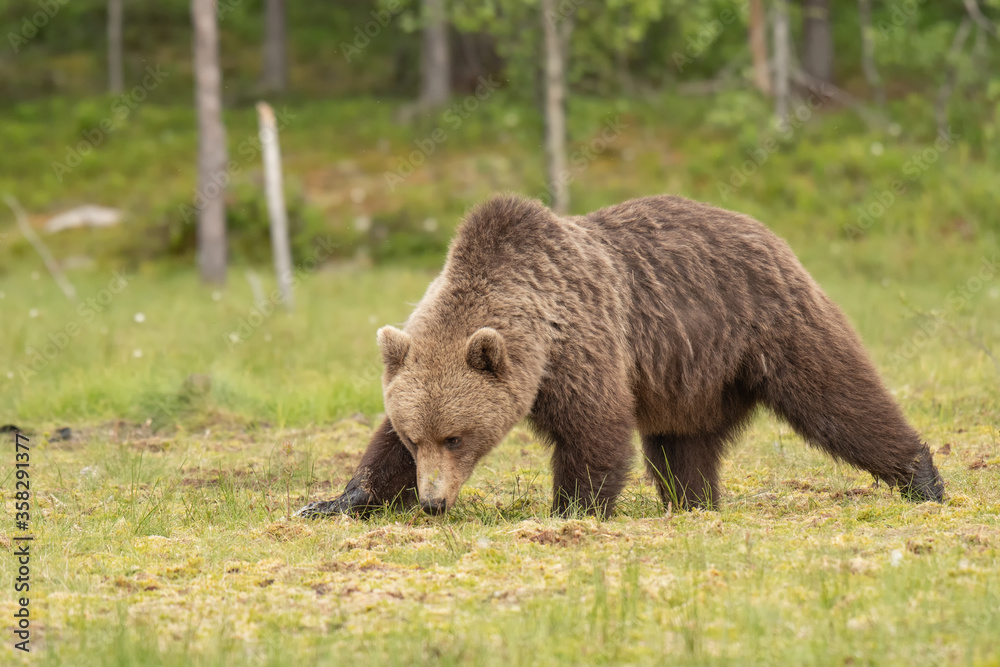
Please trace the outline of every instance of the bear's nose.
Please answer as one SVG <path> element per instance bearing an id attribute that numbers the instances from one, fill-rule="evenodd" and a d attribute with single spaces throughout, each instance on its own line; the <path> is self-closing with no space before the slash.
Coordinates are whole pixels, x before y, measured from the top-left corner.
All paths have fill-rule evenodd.
<path id="1" fill-rule="evenodd" d="M 421 499 L 420 504 L 423 511 L 429 514 L 434 515 L 442 514 L 446 511 L 447 505 L 445 499 L 433 500 L 427 500 Z"/>

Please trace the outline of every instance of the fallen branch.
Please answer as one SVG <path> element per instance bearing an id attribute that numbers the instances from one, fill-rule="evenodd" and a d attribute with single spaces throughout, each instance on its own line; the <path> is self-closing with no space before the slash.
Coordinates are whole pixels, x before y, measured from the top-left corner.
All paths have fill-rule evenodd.
<path id="1" fill-rule="evenodd" d="M 989 18 L 984 15 L 979 6 L 977 0 L 963 0 L 965 7 L 970 18 L 983 29 L 995 37 L 998 37 L 998 28 Z"/>
<path id="2" fill-rule="evenodd" d="M 744 81 L 734 77 L 719 78 L 714 79 L 684 82 L 678 85 L 677 92 L 682 95 L 691 96 L 695 96 L 712 95 L 729 90 L 744 87 Z"/>
<path id="3" fill-rule="evenodd" d="M 731 60 L 718 71 L 715 77 L 711 79 L 691 81 L 678 84 L 677 89 L 678 93 L 684 95 L 711 95 L 731 89 L 744 87 L 745 82 L 738 76 L 737 70 L 744 64 L 745 60 L 741 54 Z"/>
<path id="4" fill-rule="evenodd" d="M 795 66 L 791 72 L 791 78 L 798 84 L 821 96 L 831 99 L 853 110 L 870 126 L 884 128 L 890 123 L 882 114 L 874 112 L 867 108 L 862 101 L 831 83 L 817 79 Z"/>
<path id="5" fill-rule="evenodd" d="M 30 224 L 26 213 L 14 196 L 6 194 L 2 198 L 14 214 L 19 230 L 40 255 L 47 269 L 68 300 L 76 302 L 76 291 L 47 247 L 42 241 Z"/>

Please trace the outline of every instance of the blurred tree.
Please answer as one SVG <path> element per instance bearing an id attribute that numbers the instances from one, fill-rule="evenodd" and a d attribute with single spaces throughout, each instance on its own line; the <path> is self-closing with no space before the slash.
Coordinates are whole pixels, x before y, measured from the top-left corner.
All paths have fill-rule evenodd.
<path id="1" fill-rule="evenodd" d="M 222 117 L 221 74 L 219 63 L 217 12 L 217 0 L 192 0 L 191 10 L 194 33 L 193 38 L 194 53 L 195 97 L 199 131 L 198 182 L 196 200 L 198 207 L 198 262 L 203 281 L 220 284 L 226 282 L 227 246 L 225 216 L 225 186 L 228 182 L 226 137 Z"/>
<path id="2" fill-rule="evenodd" d="M 755 86 L 765 95 L 770 96 L 772 91 L 769 71 L 767 47 L 767 27 L 766 14 L 763 0 L 749 0 L 749 42 L 753 64 L 753 75 Z"/>
<path id="3" fill-rule="evenodd" d="M 775 116 L 780 121 L 784 120 L 788 114 L 790 65 L 790 54 L 788 8 L 788 0 L 776 0 L 773 15 L 774 67 Z"/>
<path id="4" fill-rule="evenodd" d="M 552 209 L 559 215 L 567 214 L 569 204 L 567 159 L 566 154 L 566 101 L 565 52 L 572 29 L 572 18 L 558 13 L 556 0 L 541 0 L 541 17 L 544 35 L 545 105 L 545 125 L 547 170 Z"/>
<path id="5" fill-rule="evenodd" d="M 108 16 L 107 20 L 108 74 L 109 89 L 112 94 L 119 94 L 124 90 L 124 85 L 122 48 L 123 0 L 108 0 L 107 6 Z"/>
<path id="6" fill-rule="evenodd" d="M 633 82 L 633 67 L 638 66 L 658 80 L 668 79 L 663 63 L 679 45 L 658 36 L 654 43 L 643 42 L 654 26 L 663 33 L 675 32 L 683 18 L 700 29 L 718 21 L 721 11 L 734 12 L 730 2 L 716 1 L 703 5 L 674 0 L 614 0 L 605 3 L 593 0 L 559 0 L 554 8 L 562 23 L 568 21 L 573 25 L 565 50 L 565 77 L 568 85 L 583 92 L 599 94 L 621 93 Z M 543 26 L 538 19 L 538 3 L 521 0 L 453 0 L 449 4 L 451 21 L 462 32 L 486 32 L 495 38 L 497 51 L 505 63 L 504 72 L 511 91 L 540 101 L 544 97 L 541 74 L 545 63 Z M 699 50 L 695 61 L 708 51 Z M 645 50 L 648 55 L 643 57 L 639 50 Z"/>
<path id="7" fill-rule="evenodd" d="M 859 13 L 862 41 L 862 67 L 865 77 L 875 96 L 876 101 L 879 106 L 884 108 L 886 102 L 885 95 L 885 89 L 875 63 L 874 44 L 874 28 L 872 23 L 871 6 L 870 0 L 858 0 L 859 6 Z"/>
<path id="8" fill-rule="evenodd" d="M 832 32 L 830 13 L 829 0 L 803 0 L 803 47 L 802 60 L 803 70 L 809 75 L 820 82 L 832 82 L 834 58 Z"/>
<path id="9" fill-rule="evenodd" d="M 434 107 L 443 105 L 450 98 L 451 68 L 447 24 L 444 0 L 423 0 L 423 50 L 421 64 L 422 80 L 419 104 L 424 107 Z"/>
<path id="10" fill-rule="evenodd" d="M 287 48 L 285 0 L 266 0 L 265 19 L 265 36 L 263 52 L 263 68 L 262 86 L 266 92 L 284 92 L 287 87 Z"/>

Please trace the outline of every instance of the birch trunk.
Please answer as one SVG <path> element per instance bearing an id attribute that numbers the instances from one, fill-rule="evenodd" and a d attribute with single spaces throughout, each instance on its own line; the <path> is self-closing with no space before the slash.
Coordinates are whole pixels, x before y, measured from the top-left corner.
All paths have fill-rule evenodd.
<path id="1" fill-rule="evenodd" d="M 260 101 L 257 105 L 259 117 L 259 137 L 261 141 L 264 165 L 265 189 L 269 215 L 272 247 L 276 274 L 283 301 L 288 310 L 292 310 L 294 305 L 292 287 L 292 262 L 288 232 L 287 213 L 283 190 L 283 181 L 278 132 L 273 111 L 270 106 Z"/>
<path id="2" fill-rule="evenodd" d="M 198 264 L 203 282 L 222 284 L 226 281 L 227 249 L 224 190 L 228 177 L 226 171 L 227 153 L 225 131 L 222 119 L 221 76 L 218 51 L 217 5 L 215 0 L 192 0 L 193 41 L 194 48 L 195 99 L 197 111 L 199 139 L 198 156 Z"/>
<path id="3" fill-rule="evenodd" d="M 787 0 L 777 0 L 775 4 L 773 21 L 774 45 L 774 71 L 775 115 L 779 121 L 784 120 L 788 113 L 790 58 L 788 10 Z"/>
<path id="4" fill-rule="evenodd" d="M 423 0 L 425 16 L 425 26 L 423 30 L 422 85 L 420 100 L 421 106 L 431 107 L 440 106 L 446 103 L 450 96 L 450 85 L 451 73 L 447 25 L 443 0 Z"/>
<path id="5" fill-rule="evenodd" d="M 765 9 L 763 0 L 750 0 L 749 7 L 749 44 L 752 58 L 754 83 L 761 93 L 768 96 L 772 94 L 771 78 L 768 69 L 767 36 L 767 25 Z"/>
<path id="6" fill-rule="evenodd" d="M 568 178 L 566 151 L 566 119 L 565 112 L 566 100 L 563 41 L 561 37 L 556 0 L 542 0 L 542 19 L 544 31 L 545 109 L 547 176 L 551 198 L 551 207 L 558 214 L 563 215 L 567 213 L 569 207 Z"/>
<path id="7" fill-rule="evenodd" d="M 265 39 L 263 53 L 263 88 L 269 92 L 284 92 L 287 87 L 287 49 L 285 0 L 266 0 L 265 25 Z"/>
<path id="8" fill-rule="evenodd" d="M 108 0 L 108 20 L 107 25 L 108 55 L 108 73 L 109 89 L 112 94 L 121 94 L 124 88 L 122 32 L 123 26 L 123 0 Z"/>

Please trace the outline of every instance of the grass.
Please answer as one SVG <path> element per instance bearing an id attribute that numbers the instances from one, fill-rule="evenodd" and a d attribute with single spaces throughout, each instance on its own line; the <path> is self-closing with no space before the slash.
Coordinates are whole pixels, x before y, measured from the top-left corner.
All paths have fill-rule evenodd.
<path id="1" fill-rule="evenodd" d="M 189 112 L 150 101 L 61 184 L 51 176 L 50 161 L 104 113 L 103 100 L 72 107 L 77 123 L 44 123 L 38 110 L 62 118 L 59 101 L 18 106 L 13 122 L 0 124 L 0 189 L 17 193 L 40 224 L 43 214 L 82 200 L 125 206 L 131 220 L 117 230 L 88 230 L 46 237 L 80 293 L 80 307 L 59 294 L 26 242 L 0 224 L 0 421 L 28 430 L 33 446 L 32 657 L 13 652 L 13 664 L 92 665 L 563 664 L 1000 664 L 1000 524 L 1000 276 L 996 260 L 995 167 L 968 142 L 949 147 L 856 239 L 843 232 L 934 138 L 909 127 L 898 138 L 869 133 L 844 114 L 819 114 L 723 202 L 717 184 L 767 137 L 767 127 L 725 118 L 702 101 L 581 101 L 573 104 L 573 150 L 584 148 L 607 117 L 621 114 L 629 126 L 613 146 L 574 175 L 574 206 L 579 212 L 639 194 L 674 191 L 754 214 L 788 239 L 808 269 L 849 315 L 907 414 L 935 452 L 949 494 L 945 504 L 914 505 L 805 446 L 787 427 L 761 413 L 726 462 L 721 510 L 672 513 L 661 509 L 638 469 L 611 521 L 549 519 L 550 477 L 546 451 L 520 426 L 475 472 L 454 512 L 440 519 L 407 512 L 313 522 L 287 519 L 290 509 L 338 492 L 355 467 L 381 411 L 376 327 L 402 321 L 430 281 L 452 227 L 467 206 L 496 188 L 539 192 L 538 119 L 501 101 L 465 121 L 410 179 L 391 191 L 382 178 L 440 119 L 395 126 L 386 105 L 354 100 L 305 106 L 282 137 L 290 180 L 298 182 L 319 234 L 354 245 L 318 270 L 302 269 L 295 313 L 258 305 L 243 272 L 255 266 L 238 254 L 226 288 L 204 288 L 184 263 L 132 253 L 161 213 L 190 198 L 194 133 Z M 13 573 L 14 478 L 4 463 L 0 495 L 9 519 L 0 524 L 0 570 Z M 231 150 L 254 131 L 251 112 L 229 111 Z M 8 584 L 0 595 L 0 615 L 10 627 L 16 595 Z M 351 236 L 363 215 L 387 235 Z M 255 168 L 248 166 L 238 186 L 254 188 Z"/>
<path id="2" fill-rule="evenodd" d="M 548 519 L 551 480 L 544 449 L 521 427 L 478 469 L 453 513 L 443 518 L 389 512 L 366 522 L 347 518 L 314 522 L 286 519 L 289 510 L 339 491 L 354 468 L 380 410 L 374 330 L 382 322 L 400 322 L 430 276 L 407 268 L 318 272 L 302 282 L 295 314 L 277 313 L 231 349 L 226 336 L 253 303 L 249 288 L 238 281 L 214 298 L 188 275 L 138 275 L 29 383 L 0 376 L 3 418 L 32 431 L 34 664 L 112 665 L 421 663 L 460 664 L 659 664 L 667 657 L 680 664 L 896 664 L 904 661 L 984 665 L 998 663 L 1000 627 L 1000 437 L 996 371 L 983 351 L 964 338 L 969 328 L 988 346 L 1000 339 L 1000 298 L 988 281 L 957 312 L 943 312 L 952 324 L 926 339 L 910 363 L 893 365 L 898 350 L 920 330 L 898 296 L 901 286 L 830 274 L 821 261 L 812 269 L 858 324 L 906 411 L 934 449 L 949 492 L 946 504 L 914 505 L 807 447 L 786 427 L 762 413 L 726 463 L 724 504 L 719 512 L 665 513 L 638 471 L 612 521 Z M 25 344 L 40 345 L 77 312 L 44 280 L 21 275 L 0 278 L 5 313 L 18 313 L 0 340 L 0 355 L 19 363 Z M 945 276 L 913 276 L 904 290 L 911 309 L 947 309 L 947 293 L 974 270 L 972 251 Z M 76 275 L 83 296 L 107 287 L 107 275 Z M 12 568 L 11 530 L 3 526 L 3 568 Z M 15 608 L 11 587 L 4 587 L 0 615 L 9 619 Z M 13 511 L 12 477 L 7 473 L 0 494 L 9 513 Z M 69 442 L 57 438 L 57 426 L 75 429 Z"/>
<path id="3" fill-rule="evenodd" d="M 940 664 L 996 664 L 1000 626 L 1000 589 L 996 577 L 1000 536 L 1000 446 L 995 426 L 924 425 L 932 442 L 949 441 L 951 453 L 937 457 L 950 492 L 946 504 L 913 505 L 805 447 L 771 419 L 759 418 L 725 466 L 726 504 L 719 512 L 664 513 L 640 477 L 630 485 L 616 518 L 602 523 L 586 518 L 563 521 L 546 518 L 549 479 L 543 452 L 521 428 L 476 472 L 455 513 L 440 520 L 413 513 L 386 513 L 366 522 L 345 518 L 314 522 L 286 519 L 287 508 L 336 491 L 344 483 L 371 427 L 351 418 L 327 428 L 251 432 L 233 430 L 154 436 L 145 429 L 115 425 L 81 430 L 71 442 L 35 441 L 36 537 L 33 567 L 36 664 L 112 665 L 251 664 L 560 664 L 660 664 L 666 656 L 679 664 L 896 664 L 906 661 Z M 5 598 L 0 606 L 8 619 L 14 604 Z"/>
<path id="4" fill-rule="evenodd" d="M 0 276 L 0 306 L 6 319 L 0 334 L 0 420 L 44 430 L 123 419 L 165 427 L 209 428 L 216 422 L 259 428 L 299 427 L 328 423 L 359 412 L 370 415 L 381 410 L 380 363 L 373 336 L 381 324 L 403 322 L 434 272 L 399 266 L 365 270 L 352 264 L 335 264 L 314 273 L 303 273 L 298 290 L 299 309 L 290 314 L 271 304 L 256 307 L 249 283 L 237 272 L 225 290 L 204 289 L 190 272 L 158 271 L 118 272 L 83 268 L 70 274 L 80 293 L 80 305 L 68 303 L 40 267 Z M 1000 354 L 1000 270 L 983 274 L 984 260 L 994 262 L 988 248 L 953 245 L 931 250 L 871 239 L 861 248 L 836 255 L 813 244 L 796 246 L 806 265 L 854 321 L 898 396 L 913 415 L 960 421 L 997 415 L 987 407 L 997 398 L 997 370 L 990 356 Z M 264 292 L 270 294 L 275 286 L 265 275 Z"/>

